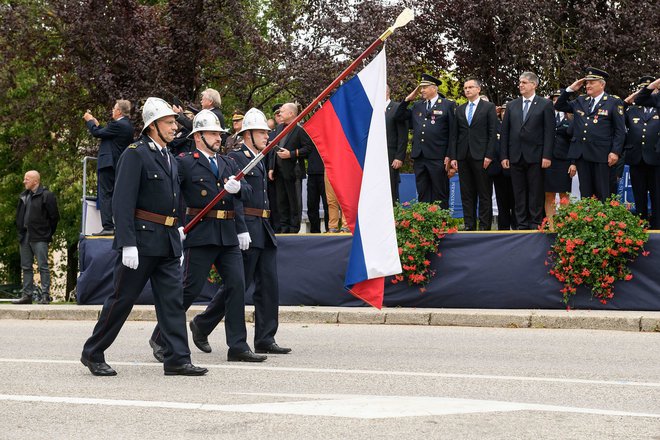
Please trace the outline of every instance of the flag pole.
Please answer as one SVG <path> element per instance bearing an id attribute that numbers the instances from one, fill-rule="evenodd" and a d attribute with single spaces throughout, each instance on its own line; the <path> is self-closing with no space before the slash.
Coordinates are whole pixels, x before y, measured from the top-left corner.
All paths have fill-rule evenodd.
<path id="1" fill-rule="evenodd" d="M 359 64 L 363 60 L 368 56 L 388 38 L 398 28 L 404 26 L 414 18 L 414 14 L 411 9 L 405 8 L 396 19 L 395 23 L 391 26 L 379 37 L 359 56 L 325 89 L 290 123 L 271 141 L 265 149 L 260 152 L 235 176 L 236 180 L 240 180 L 255 166 L 308 114 L 340 84 Z M 189 222 L 185 225 L 184 230 L 186 234 L 211 210 L 213 206 L 227 194 L 227 190 L 223 189 Z"/>

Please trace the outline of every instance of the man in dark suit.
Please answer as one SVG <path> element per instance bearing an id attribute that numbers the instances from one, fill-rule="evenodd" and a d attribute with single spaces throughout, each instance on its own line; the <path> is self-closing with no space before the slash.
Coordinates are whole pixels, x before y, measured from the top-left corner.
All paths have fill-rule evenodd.
<path id="1" fill-rule="evenodd" d="M 228 135 L 228 131 L 226 127 L 224 116 L 221 109 L 222 100 L 218 91 L 212 88 L 207 88 L 201 93 L 200 100 L 201 109 L 212 111 L 218 118 L 223 129 L 221 137 L 222 137 L 222 146 L 225 146 Z M 177 122 L 190 132 L 192 129 L 192 120 L 186 116 L 182 107 L 173 104 L 173 109 L 177 114 Z"/>
<path id="2" fill-rule="evenodd" d="M 96 376 L 113 376 L 117 373 L 105 361 L 104 353 L 114 341 L 147 281 L 151 281 L 157 315 L 164 343 L 164 375 L 186 375 L 195 376 L 207 374 L 207 369 L 191 365 L 186 328 L 186 318 L 182 303 L 182 289 L 180 277 L 180 261 L 184 228 L 177 229 L 177 209 L 179 202 L 178 168 L 173 156 L 168 151 L 166 146 L 174 137 L 177 127 L 175 118 L 176 114 L 164 100 L 157 98 L 148 98 L 144 105 L 142 115 L 144 123 L 143 134 L 137 142 L 130 145 L 119 160 L 116 178 L 116 190 L 121 196 L 113 199 L 113 211 L 116 227 L 113 249 L 118 250 L 114 274 L 114 294 L 106 299 L 92 335 L 85 343 L 80 361 Z"/>
<path id="3" fill-rule="evenodd" d="M 408 142 L 408 130 L 406 122 L 395 118 L 396 111 L 400 104 L 399 102 L 391 101 L 390 96 L 390 88 L 388 84 L 386 91 L 386 108 L 385 115 L 388 156 L 388 160 L 390 164 L 390 175 L 392 198 L 394 204 L 399 200 L 399 187 L 400 179 L 399 170 L 403 165 L 405 159 Z"/>
<path id="4" fill-rule="evenodd" d="M 224 187 L 230 195 L 218 201 L 199 223 L 190 231 L 184 242 L 183 306 L 186 311 L 200 294 L 213 263 L 223 281 L 224 290 L 222 295 L 216 294 L 204 312 L 196 316 L 190 323 L 193 341 L 201 351 L 211 352 L 208 337 L 220 321 L 226 310 L 225 329 L 229 361 L 241 361 L 260 362 L 267 358 L 253 354 L 246 341 L 247 335 L 244 310 L 244 297 L 245 289 L 241 250 L 249 247 L 250 236 L 242 216 L 236 214 L 236 208 L 240 207 L 240 185 L 232 177 L 240 171 L 233 160 L 217 154 L 220 149 L 222 128 L 215 114 L 208 110 L 202 110 L 195 116 L 191 136 L 195 140 L 196 151 L 178 156 L 177 161 L 182 194 L 187 206 L 185 219 L 187 223 L 202 210 Z M 160 325 L 156 325 L 149 343 L 157 360 L 162 360 Z"/>
<path id="5" fill-rule="evenodd" d="M 552 152 L 555 134 L 555 119 L 551 100 L 538 96 L 535 92 L 539 82 L 538 78 L 533 72 L 525 72 L 520 76 L 519 87 L 521 96 L 509 102 L 502 124 L 501 140 L 502 166 L 511 170 L 511 177 L 514 194 L 516 217 L 518 229 L 537 229 L 543 221 L 544 203 L 543 170 L 551 165 Z"/>
<path id="6" fill-rule="evenodd" d="M 618 97 L 605 93 L 606 80 L 609 76 L 605 71 L 588 66 L 585 78 L 576 81 L 562 92 L 555 104 L 556 110 L 574 114 L 574 131 L 569 150 L 568 158 L 576 161 L 577 172 L 579 180 L 581 197 L 595 196 L 603 202 L 611 195 L 610 178 L 610 168 L 616 165 L 623 151 L 625 136 L 624 104 Z M 570 94 L 578 91 L 584 84 L 587 96 L 580 96 L 573 100 L 569 101 Z"/>
<path id="7" fill-rule="evenodd" d="M 629 167 L 636 212 L 644 219 L 649 221 L 650 228 L 655 230 L 660 229 L 660 152 L 656 151 L 655 146 L 660 140 L 660 116 L 657 109 L 653 106 L 644 106 L 638 105 L 635 95 L 633 95 L 634 105 L 628 106 L 625 112 L 626 125 L 628 129 L 625 144 L 625 162 Z M 654 77 L 644 76 L 637 82 L 637 89 L 644 89 L 653 81 Z M 651 216 L 649 216 L 647 198 L 650 194 L 651 204 Z M 650 100 L 642 101 L 646 103 Z"/>
<path id="8" fill-rule="evenodd" d="M 480 98 L 482 83 L 473 77 L 464 82 L 464 93 L 468 101 L 457 108 L 454 123 L 456 127 L 454 131 L 456 137 L 450 144 L 450 155 L 452 168 L 458 169 L 459 178 L 464 217 L 465 230 L 470 231 L 477 230 L 476 216 L 477 212 L 477 195 L 479 202 L 479 230 L 490 230 L 492 225 L 492 190 L 493 184 L 487 170 L 496 156 L 495 148 L 498 123 L 495 105 Z"/>
<path id="9" fill-rule="evenodd" d="M 112 120 L 105 127 L 101 126 L 89 111 L 83 115 L 88 129 L 93 136 L 101 139 L 97 162 L 98 200 L 98 205 L 100 210 L 102 226 L 102 231 L 93 235 L 109 236 L 114 234 L 114 223 L 112 217 L 112 199 L 114 188 L 116 166 L 121 154 L 133 140 L 134 128 L 129 118 L 131 105 L 128 100 L 117 100 L 112 110 Z"/>
<path id="10" fill-rule="evenodd" d="M 271 164 L 276 187 L 278 210 L 280 214 L 280 233 L 298 233 L 301 225 L 302 207 L 302 180 L 305 176 L 305 165 L 304 160 L 310 153 L 313 147 L 311 139 L 301 126 L 297 125 L 287 136 L 279 142 L 274 160 Z M 298 116 L 298 106 L 294 103 L 284 103 L 280 109 L 280 116 L 283 122 L 276 129 L 276 136 Z"/>
<path id="11" fill-rule="evenodd" d="M 413 132 L 411 157 L 413 161 L 413 169 L 415 174 L 418 197 L 418 201 L 431 203 L 440 200 L 440 207 L 447 209 L 449 205 L 449 182 L 446 167 L 449 162 L 448 147 L 454 128 L 453 120 L 455 111 L 455 102 L 439 97 L 438 88 L 442 81 L 427 74 L 423 74 L 420 82 L 416 89 L 407 96 L 404 102 L 399 105 L 395 115 L 395 119 L 409 123 L 409 127 Z M 409 108 L 410 103 L 421 93 L 422 100 L 416 102 Z"/>

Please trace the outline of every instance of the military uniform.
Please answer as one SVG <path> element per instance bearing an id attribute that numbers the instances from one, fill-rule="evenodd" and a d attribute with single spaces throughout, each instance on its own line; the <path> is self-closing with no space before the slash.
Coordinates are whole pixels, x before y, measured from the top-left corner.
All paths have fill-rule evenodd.
<path id="1" fill-rule="evenodd" d="M 148 136 L 143 135 L 138 141 L 128 147 L 119 159 L 115 187 L 117 197 L 113 197 L 113 212 L 116 230 L 113 246 L 118 252 L 115 265 L 114 294 L 106 299 L 98 321 L 91 336 L 86 342 L 83 349 L 83 358 L 91 362 L 105 362 L 104 352 L 113 343 L 147 281 L 150 279 L 164 348 L 164 366 L 176 367 L 190 363 L 190 352 L 188 348 L 185 313 L 182 302 L 182 290 L 180 276 L 181 241 L 177 227 L 177 221 L 180 192 L 177 163 L 165 147 L 161 150 Z M 125 247 L 138 247 L 139 266 L 134 270 L 123 265 L 121 251 Z"/>
<path id="2" fill-rule="evenodd" d="M 220 321 L 226 308 L 227 316 L 225 323 L 226 341 L 231 353 L 241 353 L 249 350 L 246 340 L 247 335 L 244 316 L 244 294 L 245 288 L 243 268 L 237 234 L 248 231 L 241 216 L 236 214 L 236 208 L 240 206 L 240 196 L 229 194 L 215 204 L 213 208 L 188 234 L 184 242 L 185 255 L 183 271 L 183 306 L 187 310 L 195 299 L 199 296 L 213 263 L 223 281 L 224 295 L 215 295 L 205 311 L 192 320 L 203 335 L 209 335 Z M 226 179 L 240 171 L 234 161 L 226 157 L 215 155 L 218 171 L 218 177 L 216 177 L 209 161 L 203 153 L 198 150 L 194 152 L 182 155 L 177 158 L 182 191 L 187 207 L 185 219 L 187 223 L 222 190 Z M 157 326 L 152 336 L 154 342 L 159 343 L 159 329 Z"/>

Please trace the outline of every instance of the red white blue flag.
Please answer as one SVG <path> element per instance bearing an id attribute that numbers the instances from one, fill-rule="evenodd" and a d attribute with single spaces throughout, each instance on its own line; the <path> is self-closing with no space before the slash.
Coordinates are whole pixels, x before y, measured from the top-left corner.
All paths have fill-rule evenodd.
<path id="1" fill-rule="evenodd" d="M 334 190 L 353 235 L 352 246 L 345 278 L 345 288 L 352 294 L 378 309 L 382 308 L 385 276 L 401 273 L 391 196 L 385 120 L 386 98 L 386 55 L 384 50 L 354 77 L 342 85 L 324 105 L 304 126 L 317 147 L 324 162 L 328 178 Z"/>

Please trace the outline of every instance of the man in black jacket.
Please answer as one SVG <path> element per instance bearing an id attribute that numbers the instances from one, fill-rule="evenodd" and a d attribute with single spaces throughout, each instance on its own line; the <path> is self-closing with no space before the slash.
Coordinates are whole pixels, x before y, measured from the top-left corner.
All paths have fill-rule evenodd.
<path id="1" fill-rule="evenodd" d="M 40 174 L 34 170 L 26 172 L 23 183 L 26 189 L 20 195 L 17 209 L 16 222 L 20 246 L 21 265 L 23 274 L 23 280 L 22 297 L 12 303 L 17 304 L 31 304 L 34 289 L 33 278 L 33 261 L 36 256 L 40 275 L 42 292 L 40 304 L 48 304 L 50 300 L 49 290 L 50 286 L 50 275 L 48 263 L 48 245 L 51 241 L 59 220 L 59 214 L 55 196 L 49 191 L 40 185 Z"/>
<path id="2" fill-rule="evenodd" d="M 406 122 L 395 118 L 396 112 L 401 103 L 390 100 L 390 88 L 388 84 L 386 91 L 386 108 L 385 113 L 388 159 L 390 166 L 390 175 L 392 198 L 394 204 L 399 200 L 400 169 L 403 165 L 405 159 L 408 142 L 408 130 Z"/>
<path id="3" fill-rule="evenodd" d="M 95 235 L 114 235 L 114 223 L 112 217 L 112 199 L 114 188 L 116 166 L 121 154 L 132 141 L 134 134 L 134 128 L 129 118 L 131 105 L 129 100 L 117 100 L 112 110 L 112 120 L 105 127 L 101 126 L 91 113 L 86 112 L 83 117 L 90 133 L 95 137 L 101 139 L 97 162 L 98 198 L 98 204 L 100 211 L 103 230 Z"/>
<path id="4" fill-rule="evenodd" d="M 492 191 L 493 183 L 486 170 L 496 156 L 495 148 L 498 122 L 495 105 L 480 98 L 482 84 L 478 79 L 470 78 L 464 84 L 464 93 L 469 102 L 458 107 L 454 121 L 456 127 L 454 131 L 456 138 L 450 143 L 450 151 L 451 165 L 458 170 L 465 225 L 465 230 L 470 231 L 477 230 L 476 216 L 477 210 L 477 195 L 479 202 L 479 230 L 490 230 L 492 225 Z"/>
<path id="5" fill-rule="evenodd" d="M 552 101 L 534 94 L 540 80 L 533 72 L 525 72 L 520 76 L 519 87 L 521 96 L 508 103 L 502 126 L 501 139 L 502 167 L 511 169 L 511 177 L 514 194 L 516 217 L 519 229 L 537 229 L 543 221 L 544 205 L 543 170 L 551 165 L 551 161 L 555 135 L 555 120 Z"/>

